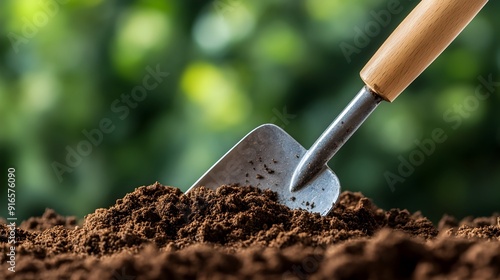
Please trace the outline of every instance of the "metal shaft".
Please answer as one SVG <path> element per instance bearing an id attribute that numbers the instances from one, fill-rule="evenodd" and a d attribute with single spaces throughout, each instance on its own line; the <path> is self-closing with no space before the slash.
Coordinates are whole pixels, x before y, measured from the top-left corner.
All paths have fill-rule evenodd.
<path id="1" fill-rule="evenodd" d="M 292 176 L 290 187 L 291 192 L 300 190 L 322 170 L 326 164 L 348 140 L 367 118 L 376 108 L 383 99 L 377 95 L 365 86 L 359 92 L 355 97 L 335 120 L 330 125 L 316 141 L 303 157 L 296 168 Z"/>

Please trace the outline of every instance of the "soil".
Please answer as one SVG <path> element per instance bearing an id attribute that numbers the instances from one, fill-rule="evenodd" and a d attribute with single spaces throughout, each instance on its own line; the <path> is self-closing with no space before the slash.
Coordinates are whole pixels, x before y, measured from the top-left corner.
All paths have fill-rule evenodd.
<path id="1" fill-rule="evenodd" d="M 98 209 L 79 224 L 74 217 L 63 217 L 48 208 L 42 217 L 29 218 L 16 228 L 16 260 L 15 273 L 8 270 L 9 228 L 4 222 L 0 224 L 0 279 L 268 279 L 500 279 L 500 218 L 498 214 L 485 218 L 467 218 L 459 222 L 450 216 L 443 217 L 437 226 L 420 214 L 398 209 L 382 210 L 360 193 L 343 192 L 333 212 L 325 218 L 302 210 L 292 210 L 278 203 L 275 193 L 250 187 L 222 186 L 215 191 L 201 188 L 184 195 L 179 189 L 155 184 L 138 188 L 107 209 Z"/>

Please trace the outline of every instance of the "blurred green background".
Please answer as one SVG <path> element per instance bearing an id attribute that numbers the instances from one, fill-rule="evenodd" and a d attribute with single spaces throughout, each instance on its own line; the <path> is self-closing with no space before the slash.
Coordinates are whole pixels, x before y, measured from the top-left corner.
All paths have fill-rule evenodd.
<path id="1" fill-rule="evenodd" d="M 41 214 L 47 206 L 62 214 L 82 217 L 100 207 L 107 207 L 138 186 L 159 182 L 185 190 L 244 135 L 259 124 L 271 122 L 281 126 L 306 147 L 310 146 L 363 85 L 358 73 L 378 47 L 418 1 L 372 0 L 340 1 L 336 0 L 270 1 L 223 0 L 199 1 L 5 0 L 0 3 L 0 170 L 6 183 L 7 168 L 15 166 L 17 178 L 17 214 L 19 219 Z M 500 82 L 500 34 L 499 1 L 491 1 L 446 51 L 393 104 L 383 103 L 329 164 L 339 177 L 344 190 L 360 191 L 384 208 L 406 208 L 412 211 L 420 210 L 435 221 L 445 213 L 461 217 L 468 215 L 487 215 L 500 210 L 500 85 L 489 86 L 491 93 L 486 100 L 479 100 L 475 94 L 480 77 Z M 427 140 L 435 128 L 442 128 L 447 137 L 409 176 L 403 176 L 391 187 L 387 181 L 387 171 L 399 176 L 398 166 L 419 149 L 415 142 Z M 155 68 L 166 73 L 154 89 L 139 91 L 144 79 Z M 71 167 L 66 158 L 70 150 L 80 152 L 80 159 L 70 156 Z M 6 204 L 6 186 L 2 185 L 2 205 Z M 350 46 L 352 53 L 346 57 L 341 46 Z M 387 18 L 388 4 L 398 8 Z M 90 146 L 84 131 L 91 134 L 95 143 Z M 96 132 L 102 124 L 110 133 Z M 139 101 L 125 98 L 133 93 Z M 7 207 L 2 207 L 0 214 L 5 217 Z"/>

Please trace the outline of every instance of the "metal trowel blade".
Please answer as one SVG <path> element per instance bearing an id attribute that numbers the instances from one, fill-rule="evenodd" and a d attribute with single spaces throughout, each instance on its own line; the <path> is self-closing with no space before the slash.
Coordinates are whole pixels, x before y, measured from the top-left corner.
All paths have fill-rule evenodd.
<path id="1" fill-rule="evenodd" d="M 253 186 L 262 189 L 269 189 L 277 193 L 279 202 L 293 209 L 303 209 L 323 215 L 327 215 L 332 209 L 340 194 L 340 186 L 338 178 L 326 164 L 321 172 L 303 188 L 298 191 L 291 192 L 289 186 L 292 175 L 302 156 L 306 153 L 306 149 L 282 129 L 274 124 L 264 124 L 254 129 L 241 140 L 218 161 L 199 179 L 193 185 L 188 192 L 194 188 L 204 186 L 210 189 L 215 189 L 223 185 Z"/>

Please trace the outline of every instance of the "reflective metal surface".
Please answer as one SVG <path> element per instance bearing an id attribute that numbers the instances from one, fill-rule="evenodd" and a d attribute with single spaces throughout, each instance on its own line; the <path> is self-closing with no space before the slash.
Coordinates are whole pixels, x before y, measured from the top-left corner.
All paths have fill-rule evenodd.
<path id="1" fill-rule="evenodd" d="M 303 157 L 297 167 L 292 177 L 290 186 L 289 187 L 291 192 L 295 192 L 304 188 L 308 187 L 308 182 L 312 180 L 325 168 L 327 163 L 335 154 L 347 141 L 374 110 L 382 100 L 379 96 L 372 92 L 365 86 L 359 92 L 355 97 L 335 120 L 330 125 L 316 141 Z"/>
<path id="2" fill-rule="evenodd" d="M 215 189 L 224 184 L 250 185 L 262 189 L 268 189 L 277 192 L 279 201 L 293 209 L 299 208 L 325 215 L 332 209 L 340 194 L 340 185 L 338 179 L 332 170 L 325 165 L 318 173 L 315 180 L 308 182 L 305 188 L 291 193 L 289 187 L 291 177 L 299 162 L 306 152 L 305 148 L 279 127 L 271 124 L 265 124 L 255 129 L 246 136 L 207 171 L 188 191 L 199 186 L 204 186 L 211 189 Z"/>

